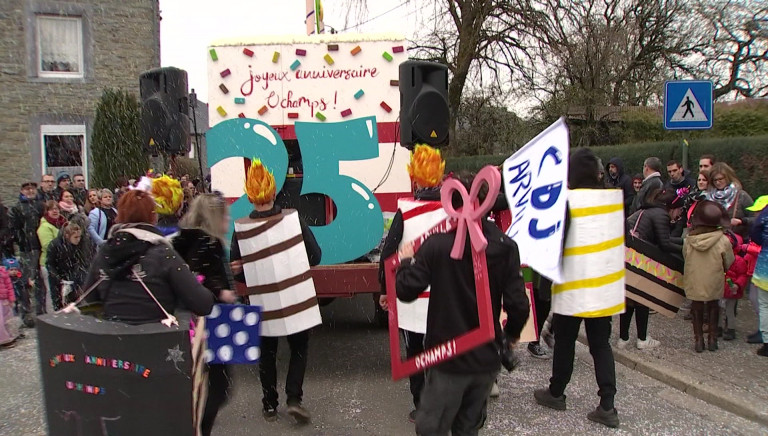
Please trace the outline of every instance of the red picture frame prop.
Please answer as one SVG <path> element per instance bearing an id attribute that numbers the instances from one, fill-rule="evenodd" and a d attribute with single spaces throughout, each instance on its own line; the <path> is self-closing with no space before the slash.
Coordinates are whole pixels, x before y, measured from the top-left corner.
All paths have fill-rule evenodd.
<path id="1" fill-rule="evenodd" d="M 398 329 L 397 300 L 395 282 L 397 269 L 400 263 L 397 253 L 385 260 L 386 286 L 387 300 L 393 303 L 389 305 L 389 324 L 392 379 L 398 380 L 436 365 L 470 351 L 494 339 L 495 335 L 494 323 L 499 321 L 493 319 L 485 249 L 488 243 L 482 232 L 481 220 L 492 208 L 500 188 L 501 176 L 497 168 L 492 166 L 486 166 L 478 173 L 473 182 L 469 194 L 461 183 L 455 179 L 446 179 L 441 190 L 441 201 L 449 218 L 414 241 L 414 253 L 430 234 L 452 231 L 456 228 L 456 237 L 451 253 L 452 258 L 461 260 L 468 231 L 471 243 L 479 326 L 455 338 L 431 348 L 407 360 L 403 360 L 400 354 L 400 337 Z M 458 210 L 454 209 L 451 201 L 455 192 L 461 195 L 463 207 Z M 488 194 L 481 204 L 477 199 L 482 185 L 488 183 Z"/>

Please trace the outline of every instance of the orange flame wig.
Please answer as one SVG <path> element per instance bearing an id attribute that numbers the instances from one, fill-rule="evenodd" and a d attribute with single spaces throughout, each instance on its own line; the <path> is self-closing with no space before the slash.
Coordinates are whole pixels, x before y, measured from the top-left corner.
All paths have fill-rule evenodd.
<path id="1" fill-rule="evenodd" d="M 156 212 L 161 215 L 173 215 L 179 210 L 183 202 L 183 191 L 179 181 L 164 174 L 163 176 L 152 180 L 152 195 L 154 196 L 156 204 Z"/>
<path id="2" fill-rule="evenodd" d="M 411 161 L 407 168 L 411 179 L 420 187 L 426 188 L 438 186 L 441 182 L 444 174 L 445 162 L 441 157 L 440 151 L 427 145 L 420 144 L 415 146 L 414 150 L 411 154 Z"/>
<path id="3" fill-rule="evenodd" d="M 276 188 L 275 179 L 271 171 L 266 168 L 259 159 L 253 157 L 247 176 L 245 186 L 245 191 L 251 204 L 262 205 L 274 200 L 276 195 Z"/>

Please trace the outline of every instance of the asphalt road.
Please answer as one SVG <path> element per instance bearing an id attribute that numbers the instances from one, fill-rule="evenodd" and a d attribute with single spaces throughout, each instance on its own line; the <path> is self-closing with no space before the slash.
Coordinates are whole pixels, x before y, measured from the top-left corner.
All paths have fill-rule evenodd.
<path id="1" fill-rule="evenodd" d="M 277 423 L 266 423 L 261 416 L 261 392 L 256 367 L 238 367 L 235 376 L 235 388 L 230 402 L 220 413 L 214 435 L 413 435 L 413 425 L 406 420 L 411 407 L 407 381 L 392 382 L 390 377 L 387 332 L 372 326 L 373 309 L 370 295 L 338 300 L 323 308 L 324 325 L 314 331 L 310 341 L 310 357 L 305 386 L 305 406 L 313 413 L 312 423 L 299 427 L 281 409 Z M 616 405 L 622 422 L 619 430 L 612 430 L 586 420 L 586 415 L 598 402 L 591 360 L 585 346 L 577 344 L 577 358 L 573 379 L 568 389 L 568 411 L 558 412 L 538 406 L 533 399 L 532 390 L 546 385 L 551 371 L 551 361 L 532 359 L 525 350 L 521 351 L 522 365 L 512 374 L 503 373 L 498 377 L 502 396 L 489 403 L 489 419 L 483 435 L 544 434 L 743 435 L 768 434 L 767 428 L 719 409 L 627 368 L 617 364 L 618 390 Z M 0 351 L 0 435 L 45 435 L 44 412 L 41 399 L 36 344 L 33 331 L 16 348 Z M 278 366 L 280 379 L 284 380 L 287 363 L 287 343 L 281 341 Z"/>

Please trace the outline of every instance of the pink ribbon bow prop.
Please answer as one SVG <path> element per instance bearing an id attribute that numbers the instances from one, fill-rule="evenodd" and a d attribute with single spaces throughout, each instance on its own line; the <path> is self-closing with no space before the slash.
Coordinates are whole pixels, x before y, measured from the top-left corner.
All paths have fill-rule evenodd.
<path id="1" fill-rule="evenodd" d="M 481 221 L 482 217 L 489 212 L 495 202 L 500 189 L 501 176 L 497 168 L 492 166 L 485 166 L 474 178 L 469 194 L 464 186 L 457 179 L 449 179 L 444 182 L 441 191 L 441 202 L 444 209 L 450 218 L 458 220 L 456 236 L 450 255 L 453 259 L 461 259 L 464 250 L 466 235 L 468 230 L 473 249 L 477 252 L 484 250 L 487 245 L 487 241 L 482 232 Z M 462 199 L 463 206 L 457 211 L 452 204 L 453 192 L 458 192 Z M 483 202 L 479 205 L 478 195 L 483 183 L 488 183 L 488 194 Z"/>

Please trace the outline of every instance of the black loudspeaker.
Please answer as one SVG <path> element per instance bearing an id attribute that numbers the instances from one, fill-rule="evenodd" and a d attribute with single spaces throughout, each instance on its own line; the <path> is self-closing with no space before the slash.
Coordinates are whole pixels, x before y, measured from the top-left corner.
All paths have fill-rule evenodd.
<path id="1" fill-rule="evenodd" d="M 407 148 L 412 149 L 414 144 L 423 143 L 432 146 L 447 145 L 449 138 L 448 130 L 450 113 L 448 102 L 448 66 L 432 62 L 418 61 L 409 60 L 400 64 L 399 69 L 400 111 L 400 143 Z"/>
<path id="2" fill-rule="evenodd" d="M 296 209 L 308 225 L 313 226 L 321 226 L 326 225 L 325 195 L 319 194 L 313 194 L 301 195 L 302 182 L 302 178 L 297 177 L 295 178 L 287 178 L 281 191 L 277 194 L 275 203 L 284 209 Z"/>
<path id="3" fill-rule="evenodd" d="M 141 119 L 141 133 L 145 152 L 155 155 L 163 152 L 169 154 L 188 154 L 190 149 L 190 128 L 187 71 L 172 67 L 166 67 L 146 71 L 140 75 Z"/>

